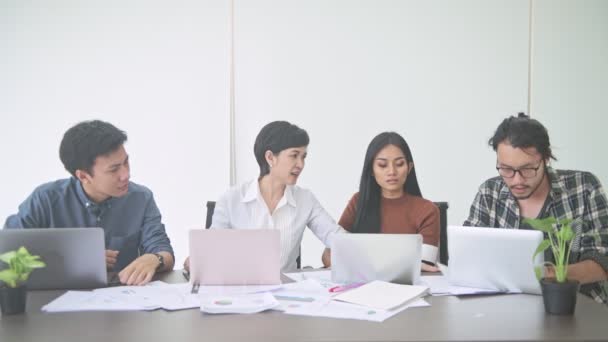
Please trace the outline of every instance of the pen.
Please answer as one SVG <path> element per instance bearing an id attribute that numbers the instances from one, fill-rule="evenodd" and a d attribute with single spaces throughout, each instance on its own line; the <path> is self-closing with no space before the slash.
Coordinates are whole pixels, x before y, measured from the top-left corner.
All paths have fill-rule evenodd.
<path id="1" fill-rule="evenodd" d="M 353 283 L 349 284 L 341 286 L 336 286 L 329 289 L 329 292 L 333 293 L 340 292 L 355 288 L 359 287 L 365 284 L 366 283 Z"/>

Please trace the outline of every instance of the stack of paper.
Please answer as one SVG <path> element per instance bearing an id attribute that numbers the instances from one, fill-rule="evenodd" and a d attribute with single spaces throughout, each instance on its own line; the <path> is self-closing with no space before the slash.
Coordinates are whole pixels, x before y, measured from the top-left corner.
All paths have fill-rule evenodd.
<path id="1" fill-rule="evenodd" d="M 500 293 L 521 293 L 519 292 L 506 292 L 493 289 L 489 289 L 469 287 L 458 286 L 450 284 L 445 276 L 439 275 L 434 275 L 430 276 L 421 276 L 421 283 L 429 287 L 429 291 L 432 296 L 447 296 L 452 295 L 456 296 L 471 295 L 484 295 Z"/>
<path id="2" fill-rule="evenodd" d="M 377 309 L 386 310 L 392 310 L 410 303 L 425 295 L 428 291 L 428 287 L 424 286 L 406 285 L 397 284 L 376 280 L 359 287 L 353 289 L 339 294 L 332 299 L 341 301 L 364 306 Z"/>
<path id="3" fill-rule="evenodd" d="M 307 316 L 324 317 L 344 319 L 352 319 L 381 322 L 409 308 L 416 307 L 427 307 L 431 305 L 423 299 L 419 299 L 417 300 L 393 310 L 384 310 L 376 309 L 344 302 L 335 301 L 331 301 L 321 308 L 304 310 L 306 309 L 284 311 L 286 314 L 303 315 Z"/>

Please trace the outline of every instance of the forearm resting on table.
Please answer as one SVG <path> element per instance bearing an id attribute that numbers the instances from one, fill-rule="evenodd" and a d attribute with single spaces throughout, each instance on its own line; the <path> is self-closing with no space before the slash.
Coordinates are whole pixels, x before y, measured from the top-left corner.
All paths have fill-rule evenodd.
<path id="1" fill-rule="evenodd" d="M 607 274 L 605 270 L 596 262 L 592 260 L 584 260 L 584 261 L 569 265 L 568 270 L 568 278 L 572 280 L 577 280 L 582 284 L 586 284 L 601 281 L 607 280 Z"/>

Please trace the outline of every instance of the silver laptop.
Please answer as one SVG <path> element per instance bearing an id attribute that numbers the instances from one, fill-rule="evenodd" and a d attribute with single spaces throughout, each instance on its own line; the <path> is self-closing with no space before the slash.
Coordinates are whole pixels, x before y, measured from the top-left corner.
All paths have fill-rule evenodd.
<path id="1" fill-rule="evenodd" d="M 104 232 L 102 228 L 41 228 L 37 229 L 6 229 L 0 230 L 0 253 L 17 249 L 21 246 L 25 246 L 32 255 L 39 255 L 46 264 L 44 268 L 33 270 L 27 282 L 27 288 L 32 289 L 80 289 L 102 287 L 107 286 L 107 277 L 105 259 Z M 7 267 L 3 262 L 0 269 Z"/>
<path id="2" fill-rule="evenodd" d="M 271 229 L 194 229 L 189 232 L 190 262 L 190 282 L 195 285 L 272 285 L 281 284 L 280 267 L 280 231 Z"/>
<path id="3" fill-rule="evenodd" d="M 475 227 L 448 226 L 448 244 L 449 262 L 447 276 L 450 283 L 455 285 L 491 289 L 503 292 L 520 292 L 534 294 L 541 294 L 540 284 L 535 275 L 534 266 L 543 264 L 544 258 L 541 252 L 534 260 L 532 258 L 536 249 L 543 239 L 543 235 L 541 231 L 528 230 Z"/>
<path id="4" fill-rule="evenodd" d="M 402 284 L 418 284 L 421 268 L 422 235 L 416 234 L 338 234 L 333 237 L 331 249 L 331 263 L 332 281 L 339 283 L 348 283 L 367 282 L 375 280 L 380 280 Z"/>

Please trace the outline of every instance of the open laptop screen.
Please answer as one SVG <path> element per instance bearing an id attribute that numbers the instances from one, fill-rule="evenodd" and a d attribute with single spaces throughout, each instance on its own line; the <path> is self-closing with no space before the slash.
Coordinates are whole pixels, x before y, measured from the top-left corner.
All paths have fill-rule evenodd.
<path id="1" fill-rule="evenodd" d="M 273 285 L 281 283 L 280 274 L 280 231 L 271 229 L 192 229 L 189 234 L 190 258 L 190 283 L 201 285 Z"/>
<path id="2" fill-rule="evenodd" d="M 421 268 L 422 235 L 418 234 L 337 234 L 333 239 L 331 251 L 332 275 L 332 281 L 340 283 L 368 282 L 375 280 L 380 280 L 403 284 L 418 284 Z"/>
<path id="3" fill-rule="evenodd" d="M 102 228 L 32 228 L 28 229 L 6 229 L 0 230 L 0 253 L 17 249 L 21 246 L 25 246 L 32 255 L 39 255 L 46 264 L 44 268 L 33 270 L 27 282 L 27 287 L 31 289 L 80 289 L 102 287 L 107 285 L 107 277 L 105 259 L 104 233 Z M 6 265 L 0 265 L 1 270 Z"/>
<path id="4" fill-rule="evenodd" d="M 541 252 L 534 260 L 532 258 L 537 247 L 543 239 L 543 232 L 531 230 L 495 228 L 448 226 L 449 251 L 448 280 L 454 285 L 492 289 L 500 291 L 520 291 L 525 293 L 538 294 L 542 292 L 534 271 L 534 267 L 543 263 L 544 257 Z"/>

